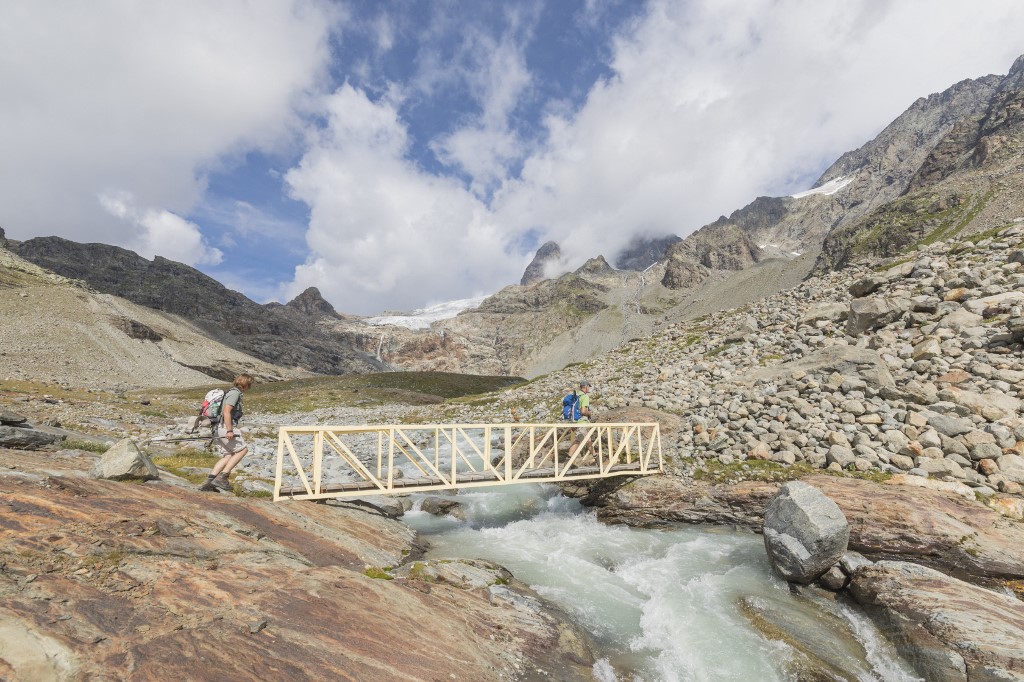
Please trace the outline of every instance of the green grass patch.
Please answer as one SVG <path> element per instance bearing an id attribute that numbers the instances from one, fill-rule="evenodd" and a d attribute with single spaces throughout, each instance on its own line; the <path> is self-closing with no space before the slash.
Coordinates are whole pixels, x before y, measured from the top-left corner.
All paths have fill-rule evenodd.
<path id="1" fill-rule="evenodd" d="M 756 460 L 736 461 L 731 464 L 723 464 L 716 460 L 706 460 L 703 468 L 695 471 L 693 476 L 695 480 L 720 484 L 744 481 L 783 482 L 798 479 L 822 471 L 805 462 L 797 462 L 792 465 L 764 460 Z"/>
<path id="2" fill-rule="evenodd" d="M 886 261 L 872 268 L 873 271 L 878 272 L 884 272 L 915 260 L 911 255 L 907 257 L 901 258 L 894 261 Z"/>
<path id="3" fill-rule="evenodd" d="M 375 579 L 390 580 L 394 580 L 394 576 L 391 575 L 386 568 L 368 567 L 363 572 L 365 576 Z"/>
<path id="4" fill-rule="evenodd" d="M 846 470 L 839 472 L 827 469 L 816 470 L 822 474 L 831 476 L 853 478 L 871 481 L 878 483 L 883 483 L 891 478 L 892 474 L 874 469 L 863 472 L 855 470 Z"/>
<path id="5" fill-rule="evenodd" d="M 968 241 L 976 245 L 982 240 L 990 238 L 997 238 L 1001 232 L 1012 225 L 1004 225 L 999 227 L 989 229 L 978 233 L 967 235 L 964 237 L 964 241 Z"/>
<path id="6" fill-rule="evenodd" d="M 739 342 L 733 341 L 728 341 L 708 351 L 705 355 L 707 357 L 715 357 L 719 355 L 732 346 L 736 345 Z"/>
<path id="7" fill-rule="evenodd" d="M 155 465 L 171 472 L 193 483 L 199 484 L 205 481 L 205 475 L 185 471 L 186 468 L 196 468 L 211 469 L 221 457 L 204 452 L 183 451 L 170 455 L 151 458 Z"/>
<path id="8" fill-rule="evenodd" d="M 81 450 L 101 454 L 105 453 L 113 444 L 103 442 L 81 439 L 70 438 L 61 443 L 61 446 L 67 449 Z"/>

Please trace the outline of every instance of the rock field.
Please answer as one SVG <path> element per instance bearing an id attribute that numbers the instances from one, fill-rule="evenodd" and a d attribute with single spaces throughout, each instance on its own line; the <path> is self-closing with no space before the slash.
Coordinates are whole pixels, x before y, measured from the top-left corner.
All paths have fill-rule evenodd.
<path id="1" fill-rule="evenodd" d="M 903 260 L 864 264 L 805 280 L 800 286 L 739 309 L 667 326 L 648 338 L 636 339 L 617 350 L 497 395 L 492 403 L 481 406 L 445 406 L 450 421 L 507 421 L 510 413 L 524 421 L 559 421 L 559 399 L 580 377 L 593 381 L 595 410 L 642 406 L 683 416 L 688 423 L 666 447 L 670 458 L 691 474 L 714 460 L 726 466 L 747 460 L 768 460 L 789 464 L 805 462 L 818 468 L 904 474 L 964 484 L 979 495 L 1019 494 L 1024 477 L 1024 255 L 1024 218 L 1012 226 L 974 241 L 925 245 Z"/>

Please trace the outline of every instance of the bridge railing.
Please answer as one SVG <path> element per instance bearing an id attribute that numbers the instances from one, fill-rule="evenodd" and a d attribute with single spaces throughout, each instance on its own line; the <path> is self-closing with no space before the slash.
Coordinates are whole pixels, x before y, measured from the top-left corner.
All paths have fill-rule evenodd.
<path id="1" fill-rule="evenodd" d="M 286 426 L 280 427 L 273 498 L 320 499 L 511 484 L 527 482 L 553 482 L 627 475 L 646 475 L 660 472 L 663 464 L 659 424 L 655 423 L 513 424 L 455 424 L 328 426 Z"/>

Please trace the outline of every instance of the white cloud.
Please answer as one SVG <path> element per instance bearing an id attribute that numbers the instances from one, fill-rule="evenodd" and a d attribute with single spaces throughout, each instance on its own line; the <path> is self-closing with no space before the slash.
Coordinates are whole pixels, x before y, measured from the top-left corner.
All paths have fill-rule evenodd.
<path id="1" fill-rule="evenodd" d="M 110 214 L 118 218 L 130 228 L 131 236 L 126 243 L 127 247 L 148 258 L 158 255 L 190 265 L 217 265 L 223 260 L 223 252 L 210 246 L 203 237 L 197 225 L 169 211 L 154 208 L 144 209 L 137 208 L 134 197 L 125 190 L 100 194 L 99 204 Z"/>
<path id="2" fill-rule="evenodd" d="M 422 306 L 425 301 L 463 298 L 467 293 L 484 292 L 494 283 L 518 278 L 522 263 L 504 255 L 506 237 L 491 219 L 485 206 L 456 180 L 430 175 L 405 159 L 409 135 L 392 100 L 373 101 L 350 85 L 344 85 L 326 101 L 327 128 L 320 132 L 299 165 L 285 176 L 294 196 L 312 208 L 307 243 L 314 256 L 296 270 L 295 281 L 286 287 L 282 297 L 285 301 L 309 286 L 319 286 L 325 297 L 345 312 L 371 313 L 385 308 L 412 309 Z"/>
<path id="3" fill-rule="evenodd" d="M 496 220 L 509 232 L 540 225 L 576 264 L 599 252 L 611 258 L 634 232 L 685 234 L 763 194 L 785 194 L 807 188 L 815 175 L 844 152 L 862 145 L 919 97 L 943 90 L 960 79 L 1005 71 L 1021 49 L 1024 14 L 1013 0 L 987 3 L 985 11 L 951 0 L 929 4 L 926 12 L 918 4 L 864 0 L 832 4 L 791 0 L 764 2 L 706 0 L 695 2 L 652 1 L 645 16 L 617 39 L 611 64 L 615 76 L 594 86 L 579 112 L 551 114 L 545 147 L 527 159 L 520 178 L 507 182 L 492 204 Z M 793 178 L 807 185 L 791 186 Z"/>
<path id="4" fill-rule="evenodd" d="M 499 42 L 484 34 L 475 34 L 472 40 L 467 41 L 466 51 L 478 57 L 476 67 L 465 74 L 473 97 L 478 101 L 481 109 L 480 114 L 465 126 L 455 129 L 452 133 L 432 142 L 431 148 L 441 161 L 466 173 L 471 179 L 470 189 L 478 196 L 484 196 L 506 177 L 512 164 L 521 160 L 527 150 L 509 126 L 509 118 L 517 107 L 519 99 L 531 84 L 531 76 L 526 66 L 522 46 L 516 44 L 507 36 Z"/>
<path id="5" fill-rule="evenodd" d="M 313 1 L 159 0 L 138 3 L 101 0 L 86 3 L 13 0 L 4 3 L 0 25 L 0 82 L 5 102 L 0 114 L 0 220 L 10 235 L 19 238 L 48 234 L 126 245 L 135 237 L 128 223 L 111 220 L 95 198 L 112 187 L 127 189 L 142 206 L 160 207 L 172 214 L 187 214 L 205 192 L 205 174 L 236 154 L 255 148 L 272 149 L 286 141 L 304 97 L 313 92 L 328 60 L 327 37 L 335 19 L 329 5 Z M 162 219 L 150 224 L 154 233 L 161 231 Z M 169 244 L 152 244 L 159 254 Z"/>

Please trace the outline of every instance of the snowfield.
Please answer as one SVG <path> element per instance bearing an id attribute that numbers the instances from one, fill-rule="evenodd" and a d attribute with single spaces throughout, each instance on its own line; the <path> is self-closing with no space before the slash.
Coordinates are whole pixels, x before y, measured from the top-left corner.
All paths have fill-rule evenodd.
<path id="1" fill-rule="evenodd" d="M 817 194 L 824 195 L 831 195 L 835 193 L 852 182 L 854 178 L 851 176 L 840 176 L 818 187 L 805 191 L 790 196 L 797 199 Z"/>

